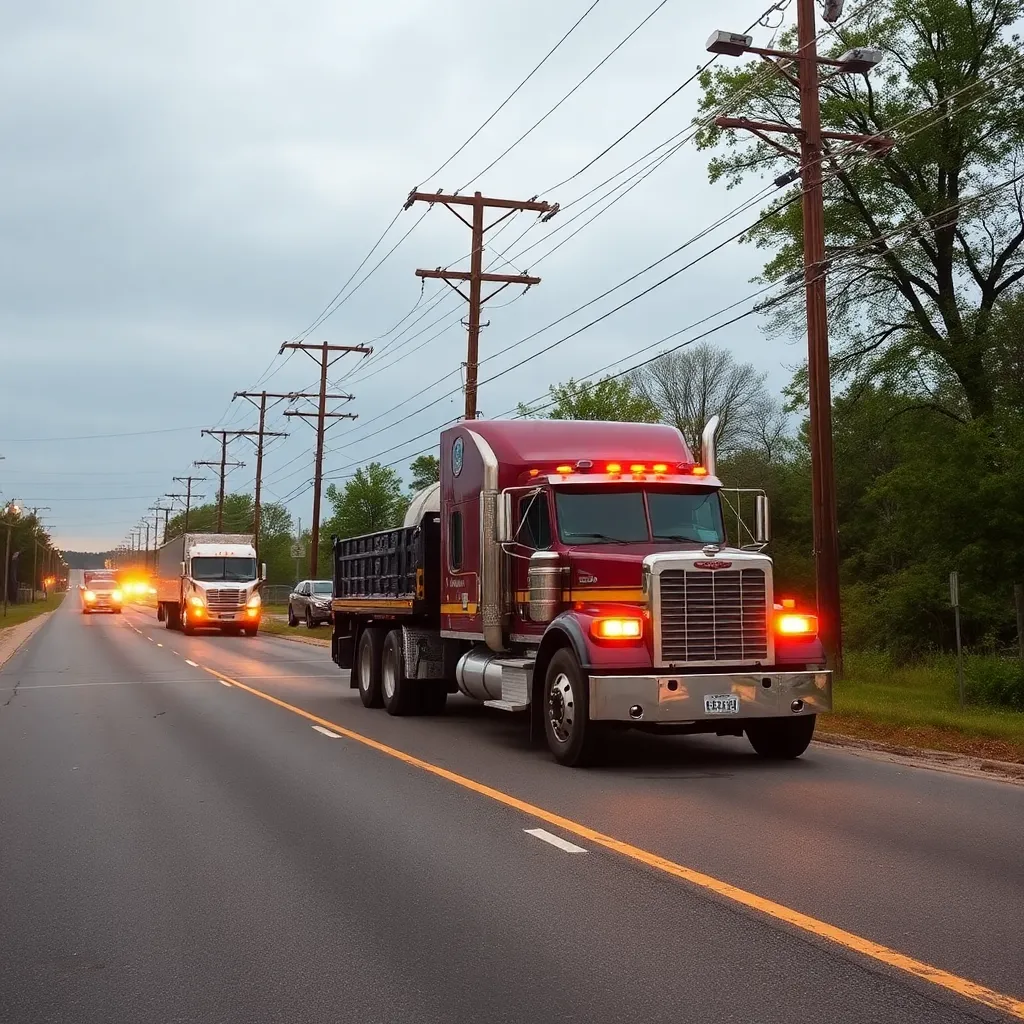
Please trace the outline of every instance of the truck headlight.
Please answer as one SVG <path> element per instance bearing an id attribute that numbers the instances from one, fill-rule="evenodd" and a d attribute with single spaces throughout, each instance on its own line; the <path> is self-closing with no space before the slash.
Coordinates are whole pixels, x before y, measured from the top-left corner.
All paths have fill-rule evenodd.
<path id="1" fill-rule="evenodd" d="M 259 593 L 254 593 L 249 599 L 246 606 L 251 609 L 260 607 L 262 602 L 261 597 Z"/>
<path id="2" fill-rule="evenodd" d="M 188 604 L 193 607 L 199 609 L 203 608 L 205 603 L 202 597 L 193 593 L 188 599 Z"/>

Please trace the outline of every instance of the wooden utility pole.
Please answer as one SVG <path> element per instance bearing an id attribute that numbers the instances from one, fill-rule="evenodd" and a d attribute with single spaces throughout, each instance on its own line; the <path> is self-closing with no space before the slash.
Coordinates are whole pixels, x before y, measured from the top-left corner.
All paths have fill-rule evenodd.
<path id="1" fill-rule="evenodd" d="M 317 413 L 298 410 L 285 411 L 288 417 L 316 418 L 317 426 L 313 503 L 313 516 L 311 528 L 310 574 L 313 579 L 317 574 L 324 438 L 328 419 L 356 419 L 358 415 L 327 411 L 327 400 L 351 401 L 354 396 L 345 394 L 327 395 L 327 370 L 347 353 L 357 353 L 365 356 L 372 353 L 372 347 L 333 345 L 326 342 L 315 344 L 295 342 L 282 344 L 279 354 L 286 349 L 303 350 L 320 363 L 320 381 Z M 339 353 L 333 359 L 330 353 Z M 311 354 L 317 351 L 318 357 Z M 296 397 L 310 397 L 302 395 Z"/>
<path id="2" fill-rule="evenodd" d="M 709 41 L 708 50 L 731 55 L 756 54 L 769 61 L 798 90 L 800 110 L 799 127 L 780 122 L 760 122 L 741 117 L 716 117 L 718 127 L 746 130 L 797 162 L 802 188 L 805 292 L 808 356 L 810 443 L 812 471 L 812 518 L 818 607 L 822 640 L 834 672 L 840 677 L 843 672 L 838 527 L 833 450 L 832 408 L 828 337 L 827 272 L 822 163 L 826 155 L 825 141 L 833 141 L 885 153 L 894 143 L 886 137 L 821 130 L 819 66 L 826 65 L 848 73 L 865 73 L 877 58 L 869 50 L 851 51 L 854 59 L 845 61 L 818 58 L 814 0 L 796 0 L 798 52 L 752 47 L 748 37 L 719 33 Z M 769 136 L 782 133 L 798 138 L 799 151 L 784 145 Z M 782 185 L 793 179 L 785 174 L 776 183 Z M 839 17 L 837 7 L 828 20 Z"/>
<path id="3" fill-rule="evenodd" d="M 204 482 L 206 478 L 202 477 L 194 477 L 190 475 L 183 477 L 173 477 L 173 480 L 177 482 L 186 483 L 186 488 L 183 533 L 187 533 L 189 525 L 189 517 L 192 499 L 205 497 L 202 495 L 194 495 L 192 492 L 192 485 L 193 481 Z M 170 497 L 183 497 L 180 495 L 164 495 Z"/>
<path id="4" fill-rule="evenodd" d="M 442 203 L 472 230 L 471 268 L 468 272 L 437 268 L 433 270 L 417 269 L 415 274 L 422 279 L 442 279 L 469 304 L 465 396 L 465 419 L 475 419 L 477 415 L 477 386 L 479 359 L 479 342 L 482 306 L 510 284 L 521 284 L 527 287 L 540 283 L 540 278 L 527 275 L 490 274 L 483 271 L 484 236 L 486 232 L 517 211 L 533 211 L 541 214 L 544 221 L 550 219 L 558 210 L 558 205 L 539 202 L 534 199 L 524 201 L 488 198 L 476 191 L 473 196 L 446 195 L 442 193 L 424 193 L 413 190 L 409 195 L 404 208 L 408 210 L 415 202 Z M 489 224 L 483 224 L 486 209 L 499 209 L 507 211 Z M 472 221 L 466 220 L 454 206 L 472 206 Z M 486 282 L 500 285 L 486 297 L 482 297 L 482 285 Z M 465 294 L 453 281 L 469 282 L 469 295 Z"/>
<path id="5" fill-rule="evenodd" d="M 284 400 L 292 398 L 291 394 L 270 394 L 266 391 L 256 392 L 236 392 L 232 399 L 243 397 L 252 403 L 259 410 L 259 425 L 256 433 L 257 441 L 255 441 L 257 459 L 255 481 L 254 510 L 254 522 L 255 546 L 258 558 L 261 521 L 261 496 L 264 449 L 264 438 L 269 437 L 288 437 L 287 433 L 266 431 L 265 426 L 267 399 Z"/>
<path id="6" fill-rule="evenodd" d="M 201 435 L 218 438 L 221 445 L 221 456 L 219 462 L 211 460 L 194 462 L 195 466 L 219 467 L 219 482 L 217 516 L 217 533 L 223 533 L 223 514 L 225 495 L 225 483 L 227 467 L 238 468 L 244 467 L 245 463 L 239 461 L 227 462 L 227 446 L 230 440 L 251 432 L 243 431 L 213 430 L 202 430 Z"/>

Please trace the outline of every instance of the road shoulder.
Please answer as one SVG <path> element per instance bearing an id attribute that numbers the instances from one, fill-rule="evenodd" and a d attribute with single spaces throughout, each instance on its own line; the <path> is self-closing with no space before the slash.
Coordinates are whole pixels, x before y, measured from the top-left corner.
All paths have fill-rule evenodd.
<path id="1" fill-rule="evenodd" d="M 26 621 L 13 626 L 0 629 L 0 669 L 52 616 L 53 612 L 46 612 Z"/>

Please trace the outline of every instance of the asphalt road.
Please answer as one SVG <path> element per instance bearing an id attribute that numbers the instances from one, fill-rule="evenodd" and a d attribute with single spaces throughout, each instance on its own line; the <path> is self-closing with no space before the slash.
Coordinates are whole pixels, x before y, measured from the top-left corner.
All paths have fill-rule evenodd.
<path id="1" fill-rule="evenodd" d="M 1024 1000 L 1024 787 L 890 764 L 841 750 L 815 747 L 799 763 L 765 765 L 741 741 L 623 737 L 600 770 L 567 771 L 530 746 L 520 723 L 457 699 L 444 717 L 399 719 L 364 709 L 324 650 L 282 640 L 170 634 L 141 608 L 119 616 L 81 616 L 72 597 L 0 672 L 0 1017 L 3 1024 L 147 1022 L 623 1022 L 952 1022 L 1024 1018 L 1024 1001 L 999 1012 L 972 995 L 971 982 L 1014 1000 Z M 665 866 L 668 861 L 818 921 L 820 929 L 783 921 Z M 950 973 L 964 985 L 935 985 L 901 965 L 900 953 Z M 884 946 L 892 956 L 867 955 L 828 937 L 830 925 Z M 325 735 L 300 711 L 387 747 L 379 750 L 355 737 Z M 585 826 L 643 852 L 646 860 L 585 837 Z M 524 830 L 539 828 L 586 851 L 569 852 Z"/>

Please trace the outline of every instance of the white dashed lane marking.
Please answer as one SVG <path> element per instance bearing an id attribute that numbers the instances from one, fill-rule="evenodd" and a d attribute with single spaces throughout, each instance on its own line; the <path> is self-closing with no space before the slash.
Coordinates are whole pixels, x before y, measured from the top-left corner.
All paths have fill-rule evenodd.
<path id="1" fill-rule="evenodd" d="M 341 738 L 340 735 L 321 726 L 313 724 L 312 729 L 329 738 Z"/>
<path id="2" fill-rule="evenodd" d="M 534 829 L 524 829 L 525 833 L 541 840 L 568 853 L 585 853 L 589 851 L 543 829 L 536 828 Z"/>

